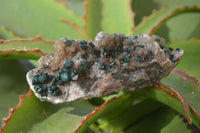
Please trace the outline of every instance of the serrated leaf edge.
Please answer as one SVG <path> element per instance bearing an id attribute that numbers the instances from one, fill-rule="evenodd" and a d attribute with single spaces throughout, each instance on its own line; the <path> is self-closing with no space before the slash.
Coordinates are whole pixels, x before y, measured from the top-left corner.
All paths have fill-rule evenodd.
<path id="1" fill-rule="evenodd" d="M 191 79 L 194 83 L 194 86 L 198 86 L 197 87 L 200 92 L 200 83 L 195 77 L 188 74 L 188 72 L 187 74 L 185 70 L 174 69 L 174 71 L 183 77 L 187 79 Z M 200 114 L 196 112 L 196 111 L 190 104 L 188 105 L 191 111 L 198 117 L 199 117 L 200 120 Z"/>
<path id="2" fill-rule="evenodd" d="M 132 33 L 135 27 L 135 20 L 134 22 L 136 13 L 133 11 L 132 6 L 132 1 L 134 0 L 129 0 L 130 5 L 129 3 L 129 9 L 132 15 L 133 27 L 131 29 L 131 33 Z"/>
<path id="3" fill-rule="evenodd" d="M 17 38 L 18 37 L 15 33 L 11 31 L 6 27 L 2 25 L 0 25 L 0 27 L 4 29 L 6 31 L 13 36 Z"/>
<path id="4" fill-rule="evenodd" d="M 162 83 L 159 83 L 159 85 L 156 85 L 155 88 L 158 89 L 163 92 L 175 98 L 179 101 L 180 101 L 185 113 L 187 120 L 188 118 L 188 122 L 191 126 L 192 122 L 192 120 L 190 116 L 190 111 L 193 112 L 200 120 L 200 114 L 198 114 L 194 108 L 189 104 L 187 102 L 185 98 L 177 91 L 173 88 L 166 85 Z M 186 79 L 192 80 L 195 87 L 196 86 L 200 91 L 200 84 L 198 80 L 193 76 L 190 76 L 190 75 L 185 72 L 187 71 L 176 69 L 172 70 L 181 76 Z M 166 89 L 167 90 L 162 89 L 162 87 Z"/>
<path id="5" fill-rule="evenodd" d="M 13 52 L 22 53 L 20 54 L 25 53 L 29 53 L 38 54 L 39 58 L 41 56 L 47 55 L 48 54 L 43 52 L 37 48 L 36 49 L 24 50 L 17 50 L 13 49 L 9 50 L 3 50 L 5 51 L 0 50 L 0 55 L 1 53 L 4 58 L 5 58 L 9 57 L 9 53 L 15 53 Z M 24 59 L 26 59 L 25 57 Z"/>
<path id="6" fill-rule="evenodd" d="M 79 34 L 83 39 L 88 40 L 92 40 L 90 41 L 94 40 L 86 33 L 86 31 L 74 23 L 67 20 L 62 20 L 60 21 L 68 25 L 69 26 Z"/>
<path id="7" fill-rule="evenodd" d="M 159 22 L 153 27 L 152 28 L 150 31 L 149 36 L 150 36 L 155 33 L 156 30 L 165 22 L 169 19 L 179 14 L 185 13 L 183 12 L 188 10 L 189 11 L 193 9 L 195 9 L 195 13 L 196 11 L 200 12 L 200 7 L 198 7 L 195 5 L 190 7 L 186 5 L 187 6 L 185 6 L 182 8 L 177 8 L 174 10 L 167 16 L 161 20 L 159 21 L 161 22 Z M 157 11 L 152 11 L 154 12 L 150 15 L 154 15 L 152 14 L 159 12 Z M 147 17 L 146 19 L 148 19 Z"/>
<path id="8" fill-rule="evenodd" d="M 114 97 L 111 99 L 107 101 L 106 101 L 100 106 L 94 110 L 82 120 L 82 122 L 78 125 L 80 126 L 76 126 L 78 127 L 73 131 L 73 133 L 77 133 L 78 131 L 83 125 L 87 120 L 95 114 L 97 113 L 104 107 L 109 103 L 114 100 L 123 96 L 124 95 L 120 95 L 122 96 Z"/>
<path id="9" fill-rule="evenodd" d="M 150 27 L 150 29 L 145 33 L 151 36 L 161 25 L 169 19 L 173 17 L 174 16 L 178 15 L 182 13 L 187 12 L 194 10 L 195 10 L 196 13 L 197 11 L 200 12 L 200 7 L 197 7 L 197 5 L 189 6 L 186 5 L 186 6 L 176 8 L 171 10 L 170 8 L 171 7 L 169 7 L 165 6 L 165 7 L 159 10 L 153 10 L 151 14 L 147 17 L 148 16 L 143 17 L 142 21 L 137 25 L 133 31 L 133 34 L 137 33 L 141 33 L 137 31 L 139 30 L 140 32 L 140 28 L 144 26 L 143 25 L 147 22 L 145 21 L 149 21 L 147 20 L 152 18 L 150 17 L 153 17 L 156 13 L 160 13 L 161 11 L 161 13 L 166 10 L 169 10 L 170 9 L 170 11 L 159 20 L 158 21 L 155 25 L 154 23 L 154 26 Z"/>
<path id="10" fill-rule="evenodd" d="M 87 19 L 88 6 L 88 0 L 85 0 L 84 3 L 84 13 L 82 17 L 84 23 L 83 26 L 84 31 L 86 31 L 87 27 L 87 21 L 86 17 Z"/>
<path id="11" fill-rule="evenodd" d="M 34 41 L 39 41 L 51 44 L 55 43 L 55 41 L 46 40 L 39 36 L 38 36 L 34 38 L 19 38 L 7 40 L 0 40 L 0 45 L 3 44 L 14 42 L 18 42 L 29 41 L 33 42 Z M 39 49 L 37 48 L 34 49 L 24 50 L 8 49 L 10 50 L 0 50 L 1 55 L 2 54 L 6 54 L 1 56 L 4 56 L 5 58 L 10 55 L 7 54 L 16 52 L 19 53 L 27 53 L 31 52 L 29 53 L 39 54 L 39 56 L 42 56 L 48 54 L 43 52 Z"/>
<path id="12" fill-rule="evenodd" d="M 180 101 L 182 106 L 185 113 L 185 115 L 188 120 L 189 124 L 192 124 L 192 120 L 190 116 L 190 112 L 189 107 L 185 98 L 177 91 L 173 88 L 161 83 L 159 83 L 159 85 L 154 86 L 158 89 L 163 90 L 160 86 L 161 86 L 171 92 L 169 93 L 164 90 L 164 92 L 169 94 L 171 96 L 175 98 L 179 101 Z"/>
<path id="13" fill-rule="evenodd" d="M 19 108 L 20 108 L 21 104 L 26 98 L 28 96 L 32 93 L 33 93 L 31 89 L 29 89 L 29 92 L 27 94 L 23 95 L 19 95 L 19 102 L 16 107 L 10 108 L 9 109 L 9 113 L 8 117 L 4 118 L 3 119 L 3 125 L 0 129 L 0 132 L 3 132 L 6 127 L 6 126 L 8 122 L 12 117 L 13 113 Z"/>
<path id="14" fill-rule="evenodd" d="M 31 38 L 19 38 L 7 40 L 0 40 L 0 45 L 3 43 L 15 42 L 24 41 L 40 41 L 53 44 L 54 43 L 56 42 L 54 41 L 48 40 L 41 38 L 43 37 L 38 36 L 37 37 Z"/>
<path id="15" fill-rule="evenodd" d="M 194 81 L 194 85 L 198 87 L 197 88 L 199 89 L 200 92 L 200 83 L 195 77 L 190 75 L 184 70 L 174 69 L 175 72 L 184 77 L 187 79 L 192 79 L 190 80 Z"/>

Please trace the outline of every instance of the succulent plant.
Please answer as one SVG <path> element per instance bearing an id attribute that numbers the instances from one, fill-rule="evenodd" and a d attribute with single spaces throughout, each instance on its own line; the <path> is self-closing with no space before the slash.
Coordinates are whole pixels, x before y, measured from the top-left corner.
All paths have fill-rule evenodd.
<path id="1" fill-rule="evenodd" d="M 0 97 L 1 105 L 0 116 L 3 120 L 1 122 L 2 126 L 0 132 L 10 133 L 17 132 L 34 132 L 41 133 L 45 132 L 52 133 L 60 132 L 93 133 L 101 133 L 105 132 L 114 133 L 153 132 L 200 132 L 200 72 L 199 68 L 200 42 L 200 33 L 199 29 L 200 17 L 198 13 L 200 12 L 200 2 L 195 0 L 187 1 L 174 0 L 172 1 L 151 0 L 147 1 L 137 0 L 82 0 L 70 1 L 66 6 L 65 0 L 21 0 L 19 1 L 13 0 L 0 1 L 0 86 Z M 35 67 L 39 67 L 38 59 L 42 60 L 55 52 L 53 44 L 56 42 L 55 47 L 59 48 L 63 44 L 71 48 L 74 44 L 73 40 L 78 38 L 80 45 L 80 50 L 87 52 L 96 47 L 94 40 L 96 34 L 101 31 L 110 34 L 117 35 L 121 32 L 127 36 L 132 35 L 143 34 L 140 36 L 152 36 L 155 34 L 165 38 L 168 48 L 164 45 L 160 39 L 156 40 L 162 50 L 177 51 L 184 50 L 184 55 L 180 62 L 170 74 L 155 84 L 142 87 L 142 83 L 131 91 L 124 89 L 116 94 L 109 93 L 109 96 L 79 99 L 78 101 L 54 104 L 44 101 L 40 101 L 34 94 L 27 84 L 25 76 L 27 72 Z M 76 65 L 71 59 L 63 59 L 62 66 L 64 67 L 56 66 L 51 70 L 51 65 L 43 63 L 43 69 L 52 71 L 52 73 L 58 73 L 58 77 L 43 72 L 39 72 L 33 76 L 31 82 L 34 86 L 32 89 L 42 97 L 49 95 L 53 96 L 54 100 L 63 92 L 55 85 L 49 86 L 45 85 L 50 81 L 62 85 L 69 82 L 77 82 L 79 70 L 72 67 Z M 117 62 L 113 61 L 109 62 L 110 68 L 118 64 L 123 65 L 131 61 L 132 57 L 124 54 Z M 104 56 L 111 56 L 108 58 L 114 58 L 108 49 L 97 49 L 93 51 L 94 59 L 99 58 L 100 54 L 104 51 Z M 80 70 L 85 68 L 87 61 L 75 55 L 72 60 L 80 60 Z M 175 62 L 176 56 L 168 51 L 167 56 L 171 62 Z M 106 60 L 104 64 L 100 64 L 99 70 L 108 72 Z M 91 61 L 88 66 L 92 67 L 96 63 Z M 163 69 L 157 69 L 159 73 L 164 73 Z M 130 54 L 130 49 L 126 48 L 125 52 Z M 61 43 L 55 41 L 61 39 Z M 151 54 L 155 51 L 147 51 Z M 56 55 L 55 58 L 63 58 Z M 80 79 L 87 82 L 87 76 L 86 79 Z M 142 48 L 147 46 L 141 45 Z"/>

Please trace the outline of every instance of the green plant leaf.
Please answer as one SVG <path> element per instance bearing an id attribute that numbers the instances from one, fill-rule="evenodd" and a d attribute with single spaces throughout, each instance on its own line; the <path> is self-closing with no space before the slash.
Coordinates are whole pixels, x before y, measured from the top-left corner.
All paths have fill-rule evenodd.
<path id="1" fill-rule="evenodd" d="M 113 115 L 122 111 L 123 111 L 123 108 L 119 109 L 119 107 L 124 107 L 124 110 L 131 103 L 130 96 L 121 96 L 117 98 L 114 98 L 106 102 L 99 107 L 93 105 L 86 100 L 78 101 L 79 102 L 68 103 L 60 105 L 53 105 L 49 103 L 45 102 L 40 102 L 34 95 L 31 90 L 26 96 L 20 97 L 21 101 L 18 106 L 12 109 L 13 110 L 8 118 L 8 120 L 5 125 L 1 130 L 5 132 L 17 132 L 21 131 L 25 132 L 29 131 L 30 132 L 46 132 L 50 133 L 63 132 L 73 132 L 76 128 L 76 132 L 82 132 L 87 129 L 90 124 L 95 121 L 100 117 L 107 115 Z"/>
<path id="2" fill-rule="evenodd" d="M 32 129 L 29 130 L 30 133 L 36 133 L 34 132 L 41 133 L 46 132 L 51 133 L 70 132 L 70 133 L 73 132 L 76 127 L 80 125 L 83 119 L 88 115 L 96 108 L 95 106 L 90 104 L 87 100 L 83 100 L 85 101 L 80 101 L 73 103 L 69 103 L 55 113 L 50 116 L 46 119 L 37 124 L 33 125 Z M 85 131 L 85 129 L 88 127 L 83 127 Z"/>
<path id="3" fill-rule="evenodd" d="M 66 20 L 62 20 L 60 21 L 66 24 L 76 31 L 83 39 L 88 40 L 92 40 L 90 41 L 94 40 L 87 34 L 85 30 L 74 23 L 71 22 Z"/>
<path id="4" fill-rule="evenodd" d="M 200 8 L 195 6 L 191 6 L 193 7 L 186 7 L 178 8 L 174 9 L 174 7 L 166 7 L 158 11 L 154 11 L 150 16 L 144 19 L 143 20 L 133 31 L 133 34 L 141 34 L 145 33 L 151 35 L 166 21 L 170 19 L 170 18 L 183 13 L 190 12 L 200 12 Z"/>
<path id="5" fill-rule="evenodd" d="M 184 55 L 180 62 L 177 66 L 176 68 L 184 70 L 186 70 L 190 75 L 195 76 L 200 82 L 200 73 L 199 69 L 200 67 L 200 62 L 199 58 L 200 54 L 200 40 L 196 39 L 191 39 L 193 40 L 183 41 L 174 41 L 170 43 L 169 44 L 170 47 L 183 49 L 184 51 Z"/>
<path id="6" fill-rule="evenodd" d="M 0 59 L 37 59 L 42 56 L 48 53 L 52 53 L 56 51 L 55 50 L 53 46 L 54 41 L 48 41 L 43 39 L 39 37 L 35 37 L 37 38 L 29 39 L 19 39 L 7 40 L 2 40 L 0 43 Z"/>
<path id="7" fill-rule="evenodd" d="M 148 115 L 152 113 L 159 108 L 162 104 L 156 101 L 149 99 L 141 100 L 139 99 L 133 94 L 134 99 L 131 105 L 124 111 L 117 116 L 109 118 L 105 117 L 101 118 L 98 122 L 100 124 L 99 127 L 100 128 L 104 131 L 109 132 L 120 132 L 124 130 L 125 129 L 129 128 L 129 126 L 135 123 L 141 119 L 142 119 Z"/>
<path id="8" fill-rule="evenodd" d="M 16 38 L 16 35 L 4 27 L 0 25 L 0 39 L 11 39 Z"/>
<path id="9" fill-rule="evenodd" d="M 45 102 L 42 102 L 34 96 L 33 91 L 32 93 L 31 89 L 27 95 L 20 96 L 20 100 L 19 104 L 15 107 L 10 109 L 10 113 L 8 117 L 5 119 L 4 120 L 4 125 L 1 129 L 4 133 L 19 132 L 26 132 L 30 130 L 34 124 L 38 123 L 49 117 L 50 115 L 54 113 L 59 109 L 65 105 L 53 105 L 49 103 Z"/>
<path id="10" fill-rule="evenodd" d="M 173 88 L 181 94 L 186 100 L 188 104 L 192 106 L 192 107 L 195 111 L 200 117 L 200 110 L 199 106 L 200 96 L 200 83 L 193 77 L 189 75 L 183 71 L 176 69 L 168 76 L 169 77 L 164 78 L 161 82 L 168 85 L 169 86 Z M 198 119 L 200 120 L 200 118 Z M 199 122 L 200 125 L 200 121 Z"/>
<path id="11" fill-rule="evenodd" d="M 199 0 L 189 0 L 191 1 L 185 0 L 169 0 L 165 1 L 159 0 L 147 0 L 149 1 L 143 0 L 133 0 L 132 3 L 132 7 L 135 13 L 136 13 L 135 20 L 136 25 L 140 23 L 143 17 L 151 15 L 152 11 L 155 10 L 159 10 L 163 8 L 164 7 L 171 7 L 175 9 L 179 7 L 188 6 L 192 6 L 196 5 L 200 6 L 200 4 Z M 146 10 L 143 10 L 144 9 Z"/>
<path id="12" fill-rule="evenodd" d="M 13 107 L 17 104 L 19 100 L 18 95 L 20 94 L 24 94 L 28 92 L 28 84 L 26 83 L 26 79 L 24 78 L 26 74 L 26 71 L 21 67 L 21 63 L 19 61 L 13 60 L 0 60 L 0 116 L 1 122 L 0 120 L 0 125 L 2 125 L 2 118 L 8 116 L 8 108 Z"/>
<path id="13" fill-rule="evenodd" d="M 128 96 L 120 96 L 122 97 L 114 98 L 106 102 L 99 107 L 90 104 L 85 101 L 81 101 L 73 103 L 70 103 L 49 117 L 49 118 L 38 124 L 36 124 L 30 132 L 53 132 L 51 133 L 60 132 L 70 132 L 75 131 L 73 132 L 81 133 L 87 129 L 92 122 L 96 121 L 98 118 L 107 115 L 115 115 L 120 112 L 123 111 L 123 107 L 125 109 L 131 103 L 129 98 L 131 98 Z M 117 108 L 122 107 L 121 110 Z M 124 104 L 124 101 L 126 101 L 126 104 Z M 115 110 L 118 109 L 117 111 Z"/>
<path id="14" fill-rule="evenodd" d="M 122 95 L 119 97 L 115 97 L 111 99 L 108 101 L 104 102 L 101 106 L 96 109 L 90 114 L 86 117 L 84 119 L 80 125 L 76 128 L 75 132 L 80 133 L 82 133 L 85 129 L 86 128 L 93 122 L 95 122 L 98 118 L 103 117 L 107 117 L 111 118 L 115 116 L 117 116 L 121 113 L 130 105 L 132 101 L 130 95 Z"/>
<path id="15" fill-rule="evenodd" d="M 82 18 L 78 16 L 72 11 L 68 9 L 62 5 L 58 3 L 53 0 L 28 0 L 30 1 L 24 0 L 17 1 L 13 0 L 8 0 L 4 1 L 0 1 L 0 24 L 6 27 L 20 37 L 28 37 L 28 38 L 37 36 L 39 35 L 46 39 L 57 40 L 63 37 L 67 36 L 74 39 L 81 38 L 73 29 L 61 22 L 59 21 L 62 19 L 69 20 L 72 22 L 77 24 L 78 26 L 83 27 L 83 22 Z"/>
<path id="16" fill-rule="evenodd" d="M 174 133 L 192 133 L 190 132 L 192 131 L 187 128 L 187 124 L 183 122 L 183 121 L 179 116 L 175 114 L 175 112 L 168 108 L 164 107 L 147 116 L 142 119 L 141 119 L 136 123 L 135 123 L 129 128 L 124 131 L 124 133 L 135 133 L 133 132 L 142 133 L 171 133 L 169 132 Z"/>
<path id="17" fill-rule="evenodd" d="M 168 21 L 162 26 L 159 29 L 156 33 L 157 34 L 164 37 L 168 40 L 172 40 L 171 41 L 175 39 L 182 40 L 187 40 L 191 38 L 192 37 L 196 37 L 200 38 L 200 30 L 198 30 L 200 27 L 200 15 L 197 13 L 186 13 L 184 14 L 178 15 L 178 16 L 173 18 Z M 183 6 L 192 6 L 197 5 L 195 6 L 200 6 L 200 1 L 198 0 L 189 0 L 191 1 L 185 0 L 170 0 L 164 1 L 158 0 L 154 0 L 158 7 L 158 5 L 163 7 L 167 5 L 167 6 L 171 7 L 175 7 L 175 8 Z"/>
<path id="18" fill-rule="evenodd" d="M 170 19 L 163 24 L 156 32 L 155 34 L 159 35 L 163 37 L 168 41 L 172 41 L 176 39 L 181 40 L 187 40 L 191 38 L 192 37 L 200 37 L 200 30 L 198 30 L 200 27 L 200 15 L 197 13 L 185 13 L 177 16 L 172 19 Z M 153 10 L 160 10 L 165 7 L 168 7 L 176 9 L 176 8 L 180 8 L 186 6 L 190 7 L 196 5 L 196 6 L 200 6 L 200 4 L 199 0 L 189 0 L 191 1 L 185 0 L 169 0 L 165 1 L 159 0 L 147 0 L 149 1 L 143 0 L 133 0 L 132 5 L 134 12 L 136 13 L 135 20 L 136 25 L 138 25 L 141 20 L 147 16 L 151 15 Z"/>
<path id="19" fill-rule="evenodd" d="M 190 123 L 191 119 L 192 121 L 196 126 L 200 127 L 200 117 L 199 112 L 196 112 L 196 111 L 193 106 L 194 105 L 188 105 L 185 95 L 179 93 L 180 90 L 178 90 L 178 91 L 163 84 L 159 84 L 161 85 L 154 87 L 156 88 L 149 88 L 139 89 L 135 91 L 137 93 L 141 95 L 149 97 L 159 101 L 169 106 L 177 111 L 183 115 L 187 118 Z M 184 86 L 184 89 L 187 89 L 187 91 L 184 91 L 188 93 L 188 92 L 192 93 L 193 90 L 196 90 L 196 93 L 200 93 L 197 84 L 194 84 L 194 82 L 197 82 L 192 78 L 187 78 L 186 80 L 182 80 L 182 75 L 181 75 L 175 71 L 174 70 L 171 74 L 171 76 L 178 76 L 177 78 L 176 85 Z M 193 104 L 197 103 L 199 100 L 199 98 L 197 97 L 193 97 Z M 168 86 L 168 83 L 172 86 L 169 82 L 165 82 Z M 181 89 L 183 89 L 182 88 L 178 88 Z M 185 72 L 180 72 L 183 73 Z M 180 69 L 179 71 L 181 71 Z M 189 85 L 188 83 L 189 81 Z M 192 90 L 191 88 L 192 86 Z M 177 87 L 176 89 L 178 89 Z M 186 96 L 188 96 L 187 94 Z"/>
<path id="20" fill-rule="evenodd" d="M 95 0 L 86 0 L 85 5 L 85 11 L 84 15 L 85 23 L 85 29 L 88 34 L 92 37 L 94 38 L 99 31 L 103 31 L 107 33 L 123 33 L 127 35 L 130 35 L 132 30 L 131 30 L 134 26 L 133 17 L 133 13 L 131 7 L 131 1 L 125 0 L 101 0 L 103 1 Z M 123 19 L 119 19 L 119 16 L 123 16 Z"/>

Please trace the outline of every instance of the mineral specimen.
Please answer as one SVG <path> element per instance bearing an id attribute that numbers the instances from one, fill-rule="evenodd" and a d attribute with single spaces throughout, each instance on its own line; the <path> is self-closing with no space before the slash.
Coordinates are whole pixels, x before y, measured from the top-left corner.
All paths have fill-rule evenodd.
<path id="1" fill-rule="evenodd" d="M 73 40 L 67 37 L 57 41 L 54 45 L 56 52 L 42 57 L 39 59 L 40 67 L 33 69 L 27 73 L 27 80 L 32 90 L 39 99 L 43 101 L 45 100 L 55 104 L 59 103 L 68 102 L 95 97 L 100 97 L 107 96 L 120 91 L 121 90 L 128 90 L 133 91 L 137 88 L 142 88 L 155 85 L 157 83 L 163 78 L 167 76 L 170 72 L 179 62 L 183 55 L 183 50 L 178 49 L 174 50 L 165 46 L 165 40 L 155 35 L 150 37 L 146 34 L 132 35 L 128 37 L 121 33 L 109 35 L 103 32 L 97 34 L 94 42 L 82 40 Z"/>

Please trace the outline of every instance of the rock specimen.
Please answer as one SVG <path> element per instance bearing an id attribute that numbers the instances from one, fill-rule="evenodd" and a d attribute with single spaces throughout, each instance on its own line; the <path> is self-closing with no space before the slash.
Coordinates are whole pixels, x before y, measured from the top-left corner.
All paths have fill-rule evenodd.
<path id="1" fill-rule="evenodd" d="M 155 85 L 157 83 L 163 78 L 167 76 L 170 72 L 179 62 L 183 54 L 183 50 L 168 48 L 164 43 L 164 39 L 154 35 L 150 37 L 146 34 L 132 35 L 128 37 L 121 33 L 109 35 L 103 32 L 97 34 L 94 42 L 82 40 L 73 40 L 69 38 L 63 38 L 57 41 L 54 45 L 56 52 L 42 57 L 39 59 L 40 67 L 32 70 L 27 73 L 27 80 L 32 90 L 39 99 L 43 101 L 48 101 L 55 104 L 59 103 L 68 102 L 95 97 L 100 97 L 107 96 L 120 91 L 121 90 L 128 90 L 133 91 L 137 88 L 142 88 Z"/>

